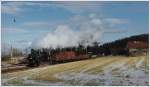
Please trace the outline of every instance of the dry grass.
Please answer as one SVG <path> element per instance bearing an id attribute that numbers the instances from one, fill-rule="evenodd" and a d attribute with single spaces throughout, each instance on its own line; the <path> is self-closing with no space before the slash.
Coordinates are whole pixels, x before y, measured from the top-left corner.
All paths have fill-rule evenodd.
<path id="1" fill-rule="evenodd" d="M 12 80 L 7 81 L 7 83 L 11 83 L 13 85 L 22 85 L 24 80 L 21 79 L 24 77 L 28 77 L 29 80 L 37 80 L 48 81 L 52 83 L 57 82 L 62 82 L 63 80 L 64 79 L 57 78 L 55 75 L 59 73 L 63 73 L 68 74 L 73 72 L 74 73 L 83 73 L 94 74 L 98 74 L 103 73 L 103 70 L 109 66 L 121 63 L 122 62 L 124 62 L 124 66 L 132 67 L 136 68 L 136 63 L 140 61 L 138 60 L 144 59 L 144 62 L 145 68 L 148 68 L 148 57 L 147 60 L 145 56 L 137 57 L 131 57 L 113 56 L 107 56 L 109 57 L 104 57 L 93 59 L 81 61 L 72 62 L 63 64 L 53 65 L 48 66 L 43 68 L 37 68 L 29 70 L 16 72 L 6 74 L 2 74 L 2 81 L 8 79 L 12 78 Z M 120 67 L 117 67 L 112 69 L 112 74 L 118 74 Z"/>

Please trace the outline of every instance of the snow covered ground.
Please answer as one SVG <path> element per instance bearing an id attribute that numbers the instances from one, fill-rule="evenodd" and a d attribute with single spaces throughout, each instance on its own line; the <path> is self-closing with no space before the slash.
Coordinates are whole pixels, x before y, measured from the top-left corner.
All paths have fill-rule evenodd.
<path id="1" fill-rule="evenodd" d="M 107 58 L 100 58 L 89 60 L 74 62 L 70 63 L 62 64 L 40 68 L 24 71 L 11 73 L 7 74 L 2 74 L 2 85 L 31 85 L 50 86 L 59 86 L 63 85 L 63 86 L 67 85 L 68 86 L 72 86 L 76 85 L 81 86 L 87 85 L 88 86 L 92 85 L 93 86 L 99 85 L 100 86 L 128 86 L 126 85 L 133 86 L 145 86 L 149 85 L 148 79 L 148 58 L 144 56 L 138 57 L 120 57 L 122 56 L 116 57 L 111 56 Z"/>

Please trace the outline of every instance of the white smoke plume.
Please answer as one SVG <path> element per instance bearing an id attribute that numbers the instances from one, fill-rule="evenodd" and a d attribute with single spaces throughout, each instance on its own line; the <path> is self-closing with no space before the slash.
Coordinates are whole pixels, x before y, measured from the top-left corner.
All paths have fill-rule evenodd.
<path id="1" fill-rule="evenodd" d="M 101 37 L 101 36 L 109 25 L 105 20 L 99 17 L 98 18 L 95 14 L 91 14 L 87 17 L 83 17 L 79 16 L 74 17 L 70 20 L 68 21 L 70 22 L 64 25 L 58 25 L 56 29 L 52 32 L 49 32 L 46 36 L 39 40 L 35 43 L 33 43 L 33 47 L 36 48 L 50 48 L 65 47 L 78 46 L 79 44 L 79 43 L 85 46 L 90 45 L 95 41 L 99 41 Z"/>

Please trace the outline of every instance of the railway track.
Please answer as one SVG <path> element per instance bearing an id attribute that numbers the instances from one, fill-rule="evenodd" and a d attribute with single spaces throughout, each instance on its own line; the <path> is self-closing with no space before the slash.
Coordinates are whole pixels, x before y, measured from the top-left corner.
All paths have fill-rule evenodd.
<path id="1" fill-rule="evenodd" d="M 42 67 L 49 66 L 48 64 L 42 64 L 38 67 L 28 67 L 25 65 L 19 65 L 13 66 L 2 68 L 1 67 L 1 72 L 2 74 L 7 73 L 9 73 L 21 71 L 31 69 Z"/>
<path id="2" fill-rule="evenodd" d="M 7 73 L 14 72 L 22 70 L 31 69 L 29 67 L 23 66 L 18 66 L 16 67 L 12 67 L 2 68 L 1 72 L 3 73 Z"/>

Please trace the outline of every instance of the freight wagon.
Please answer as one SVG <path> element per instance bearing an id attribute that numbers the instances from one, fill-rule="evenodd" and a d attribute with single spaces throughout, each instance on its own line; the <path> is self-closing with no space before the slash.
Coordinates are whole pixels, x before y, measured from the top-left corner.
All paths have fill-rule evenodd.
<path id="1" fill-rule="evenodd" d="M 89 54 L 79 54 L 73 51 L 66 51 L 62 52 L 56 53 L 54 57 L 53 58 L 54 61 L 52 61 L 56 63 L 67 62 L 74 61 L 86 59 L 90 58 Z"/>

